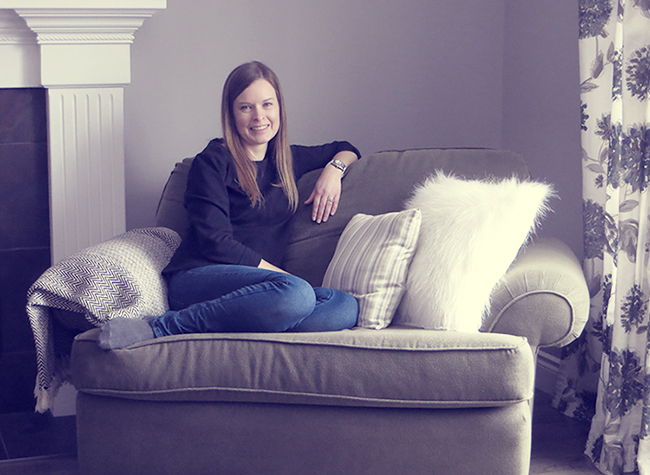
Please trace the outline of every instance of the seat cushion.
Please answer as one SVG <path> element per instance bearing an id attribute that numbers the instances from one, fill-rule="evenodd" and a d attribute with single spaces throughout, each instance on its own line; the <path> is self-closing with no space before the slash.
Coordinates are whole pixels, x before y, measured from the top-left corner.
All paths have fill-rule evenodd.
<path id="1" fill-rule="evenodd" d="M 188 334 L 155 339 L 120 350 L 104 351 L 97 344 L 99 329 L 93 329 L 76 337 L 72 355 L 72 370 L 74 385 L 79 391 L 90 394 L 146 400 L 191 401 L 245 401 L 275 403 L 375 407 L 487 407 L 514 404 L 531 398 L 534 390 L 534 357 L 525 338 L 501 334 L 479 334 L 391 328 L 380 330 L 357 328 L 338 332 L 308 333 Z"/>

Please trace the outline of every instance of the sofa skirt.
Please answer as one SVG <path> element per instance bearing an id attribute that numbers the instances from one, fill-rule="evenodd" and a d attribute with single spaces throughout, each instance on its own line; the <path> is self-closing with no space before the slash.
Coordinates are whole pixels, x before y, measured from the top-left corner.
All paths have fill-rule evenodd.
<path id="1" fill-rule="evenodd" d="M 531 400 L 498 407 L 433 409 L 429 408 L 389 408 L 325 406 L 259 403 L 176 401 L 147 401 L 91 395 L 79 391 L 77 403 L 78 456 L 81 473 L 94 475 L 111 474 L 280 474 L 284 475 L 367 474 L 379 475 L 430 474 L 529 474 L 532 419 Z"/>

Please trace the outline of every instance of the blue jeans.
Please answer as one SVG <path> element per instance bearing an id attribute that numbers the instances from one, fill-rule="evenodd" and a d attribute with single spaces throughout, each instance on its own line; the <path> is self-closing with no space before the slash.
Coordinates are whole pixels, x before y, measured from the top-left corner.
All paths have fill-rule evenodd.
<path id="1" fill-rule="evenodd" d="M 150 322 L 156 337 L 177 334 L 219 332 L 275 332 L 292 331 L 299 332 L 334 331 L 353 327 L 356 323 L 358 312 L 358 304 L 355 298 L 345 292 L 324 288 L 314 288 L 304 280 L 292 275 L 246 266 L 212 265 L 179 271 L 168 276 L 168 295 L 170 311 Z"/>

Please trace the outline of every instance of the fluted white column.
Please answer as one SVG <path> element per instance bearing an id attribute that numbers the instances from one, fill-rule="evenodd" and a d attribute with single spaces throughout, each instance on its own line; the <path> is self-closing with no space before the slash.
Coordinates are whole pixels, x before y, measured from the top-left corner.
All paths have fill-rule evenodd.
<path id="1" fill-rule="evenodd" d="M 0 87 L 26 87 L 43 86 L 48 89 L 48 132 L 49 136 L 51 243 L 53 264 L 79 250 L 107 239 L 125 231 L 124 138 L 123 86 L 130 82 L 130 45 L 134 40 L 134 33 L 155 11 L 166 8 L 166 0 L 0 0 Z"/>
<path id="2" fill-rule="evenodd" d="M 58 260 L 79 250 L 117 235 L 125 230 L 124 150 L 123 129 L 123 88 L 52 88 L 48 90 L 48 113 L 50 122 L 49 133 L 51 198 L 51 223 L 53 258 Z"/>

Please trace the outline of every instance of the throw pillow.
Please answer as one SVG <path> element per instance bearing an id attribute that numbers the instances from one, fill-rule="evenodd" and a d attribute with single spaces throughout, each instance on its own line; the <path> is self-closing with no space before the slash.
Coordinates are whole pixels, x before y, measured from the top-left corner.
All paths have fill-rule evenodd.
<path id="1" fill-rule="evenodd" d="M 465 180 L 439 173 L 417 188 L 405 207 L 421 209 L 422 223 L 418 246 L 408 276 L 405 293 L 396 318 L 396 323 L 428 329 L 466 331 L 479 331 L 484 313 L 488 310 L 491 291 L 506 272 L 537 223 L 548 209 L 546 204 L 553 193 L 551 185 L 513 178 L 502 180 Z"/>
<path id="2" fill-rule="evenodd" d="M 384 328 L 390 324 L 396 309 L 404 292 L 407 271 L 417 243 L 421 220 L 420 210 L 410 209 L 405 211 L 373 216 L 358 214 L 352 218 L 342 233 L 337 245 L 335 253 L 324 276 L 323 286 L 348 292 L 358 299 L 360 309 L 357 326 L 376 329 Z"/>

